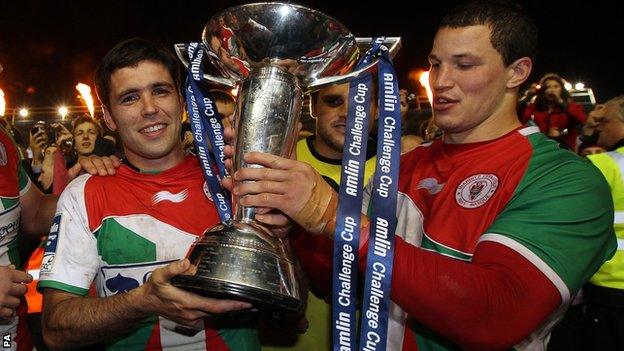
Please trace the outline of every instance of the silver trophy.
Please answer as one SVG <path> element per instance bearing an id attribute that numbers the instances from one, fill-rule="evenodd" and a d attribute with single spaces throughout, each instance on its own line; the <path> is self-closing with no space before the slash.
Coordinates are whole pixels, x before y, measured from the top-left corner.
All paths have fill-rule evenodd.
<path id="1" fill-rule="evenodd" d="M 281 3 L 256 3 L 229 8 L 212 17 L 203 29 L 202 40 L 210 61 L 223 76 L 203 75 L 206 81 L 226 87 L 239 89 L 235 126 L 237 133 L 233 163 L 233 171 L 246 167 L 261 167 L 243 162 L 243 154 L 253 151 L 258 151 L 286 157 L 290 156 L 297 139 L 296 129 L 301 113 L 303 94 L 331 85 L 344 83 L 375 68 L 376 61 L 361 69 L 351 72 L 361 52 L 372 46 L 372 38 L 356 38 L 338 21 L 318 11 L 297 5 Z M 220 224 L 208 231 L 192 250 L 190 259 L 196 270 L 193 275 L 179 275 L 172 280 L 174 285 L 201 295 L 249 301 L 262 310 L 298 313 L 302 311 L 305 291 L 302 291 L 296 262 L 288 242 L 272 235 L 269 229 L 254 220 L 255 208 L 240 206 L 234 197 L 235 219 L 230 223 Z M 385 38 L 385 44 L 393 55 L 400 47 L 400 38 Z M 188 66 L 185 44 L 176 44 L 176 51 L 182 62 Z"/>

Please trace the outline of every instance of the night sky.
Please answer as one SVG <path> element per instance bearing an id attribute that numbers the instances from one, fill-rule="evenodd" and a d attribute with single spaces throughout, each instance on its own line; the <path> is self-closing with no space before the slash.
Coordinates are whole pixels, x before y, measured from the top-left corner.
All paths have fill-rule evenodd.
<path id="1" fill-rule="evenodd" d="M 198 41 L 204 24 L 217 11 L 245 1 L 115 1 L 20 1 L 0 0 L 0 60 L 5 70 L 0 76 L 0 87 L 6 92 L 9 109 L 23 105 L 34 106 L 80 105 L 74 88 L 78 80 L 92 85 L 92 73 L 99 59 L 117 42 L 138 35 L 168 46 L 178 42 Z M 616 53 L 621 47 L 624 39 L 623 4 L 610 4 L 606 1 L 523 1 L 524 5 L 533 15 L 540 30 L 540 52 L 531 80 L 537 80 L 545 72 L 556 72 L 573 82 L 580 80 L 593 88 L 599 102 L 624 92 L 623 59 Z M 316 8 L 338 19 L 357 36 L 371 36 L 382 35 L 403 37 L 403 48 L 395 61 L 403 87 L 413 91 L 416 86 L 406 78 L 409 70 L 427 67 L 427 55 L 431 46 L 437 24 L 445 12 L 458 1 L 438 0 L 432 3 L 419 1 L 410 6 L 419 9 L 410 9 L 394 0 L 376 2 L 350 1 L 299 1 L 298 3 Z"/>

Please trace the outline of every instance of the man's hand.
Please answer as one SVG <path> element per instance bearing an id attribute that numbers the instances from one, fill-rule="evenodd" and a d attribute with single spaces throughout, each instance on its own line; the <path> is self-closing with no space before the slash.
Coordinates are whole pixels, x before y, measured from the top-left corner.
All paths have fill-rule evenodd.
<path id="1" fill-rule="evenodd" d="M 50 125 L 58 131 L 55 143 L 58 145 L 62 145 L 62 142 L 66 140 L 70 140 L 74 138 L 72 134 L 63 124 L 59 123 L 54 123 Z"/>
<path id="2" fill-rule="evenodd" d="M 0 324 L 2 324 L 2 319 L 6 319 L 12 317 L 20 303 L 20 297 L 26 293 L 27 287 L 24 283 L 28 283 L 32 281 L 32 277 L 27 273 L 22 271 L 16 270 L 14 266 L 10 265 L 11 266 L 0 266 Z"/>
<path id="3" fill-rule="evenodd" d="M 252 307 L 251 303 L 231 300 L 225 300 L 202 297 L 193 293 L 177 288 L 170 284 L 170 279 L 179 274 L 187 273 L 192 268 L 187 258 L 183 260 L 174 262 L 162 268 L 154 270 L 147 282 L 139 288 L 144 298 L 147 313 L 163 316 L 173 321 L 186 326 L 198 329 L 203 328 L 203 319 L 209 315 L 239 310 L 248 309 Z"/>
<path id="4" fill-rule="evenodd" d="M 35 134 L 29 133 L 29 146 L 33 153 L 33 157 L 32 162 L 33 165 L 40 165 L 43 160 L 43 149 L 47 141 L 46 131 L 40 128 Z"/>
<path id="5" fill-rule="evenodd" d="M 102 176 L 113 175 L 116 173 L 116 168 L 119 168 L 121 164 L 119 160 L 116 156 L 98 156 L 93 155 L 89 156 L 83 156 L 79 157 L 77 163 L 73 167 L 68 170 L 68 174 L 69 180 L 71 180 L 78 176 L 83 170 L 92 175 L 98 175 Z"/>
<path id="6" fill-rule="evenodd" d="M 309 164 L 264 153 L 252 152 L 244 156 L 245 162 L 249 164 L 258 164 L 266 168 L 244 168 L 237 171 L 234 175 L 234 179 L 237 183 L 232 192 L 240 197 L 239 201 L 241 205 L 246 206 L 265 207 L 279 210 L 296 222 L 309 232 L 318 233 L 333 234 L 338 196 L 334 191 Z"/>

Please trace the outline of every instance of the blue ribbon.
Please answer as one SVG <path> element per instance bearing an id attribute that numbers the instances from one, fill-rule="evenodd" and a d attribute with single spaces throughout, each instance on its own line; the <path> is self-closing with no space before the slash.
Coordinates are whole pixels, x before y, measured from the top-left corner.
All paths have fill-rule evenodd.
<path id="1" fill-rule="evenodd" d="M 366 160 L 372 79 L 370 74 L 365 74 L 350 83 L 349 102 L 344 143 L 339 201 L 334 242 L 333 287 L 332 303 L 333 349 L 337 351 L 356 349 L 356 325 L 355 321 L 358 256 L 364 171 Z M 376 332 L 379 338 L 375 338 L 379 349 L 385 349 L 392 264 L 392 245 L 396 220 L 395 216 L 396 202 L 396 182 L 398 178 L 398 161 L 400 153 L 400 136 L 401 126 L 398 96 L 398 85 L 387 50 L 383 45 L 383 38 L 375 38 L 372 47 L 360 61 L 356 69 L 362 68 L 380 55 L 379 77 L 380 109 L 384 118 L 379 125 L 378 160 L 386 160 L 382 151 L 394 142 L 395 147 L 389 153 L 391 173 L 381 175 L 380 168 L 385 170 L 386 164 L 378 164 L 374 184 L 379 185 L 381 179 L 385 181 L 390 176 L 394 184 L 393 198 L 374 198 L 374 214 L 379 213 L 380 220 L 373 216 L 373 223 L 388 223 L 388 230 L 390 262 L 382 262 L 387 269 L 380 285 L 385 287 L 384 299 L 379 307 L 384 310 L 373 323 L 365 316 L 371 314 L 366 311 L 377 311 L 377 305 L 368 304 L 363 312 L 362 329 L 360 345 L 361 350 L 368 345 L 366 336 Z M 371 284 L 377 285 L 378 275 L 368 267 L 366 277 L 365 301 L 369 301 L 371 294 L 375 296 L 373 302 L 377 302 L 379 293 L 375 290 L 371 290 Z M 385 80 L 390 74 L 394 80 L 390 87 L 394 88 L 394 104 L 384 104 L 393 96 L 385 90 Z M 384 140 L 384 132 L 388 127 L 387 121 L 393 124 L 397 133 L 390 135 L 392 141 Z M 381 236 L 373 234 L 369 244 L 369 252 L 376 242 L 382 245 Z M 376 268 L 380 263 L 372 262 L 370 252 L 367 264 Z M 371 230 L 383 230 L 381 226 Z M 392 138 L 398 138 L 398 143 Z M 377 185 L 374 191 L 379 190 Z"/>
<path id="2" fill-rule="evenodd" d="M 377 350 L 386 350 L 389 306 L 394 252 L 394 238 L 397 220 L 396 211 L 398 188 L 401 138 L 401 122 L 398 81 L 387 48 L 382 47 L 378 67 L 380 119 L 378 125 L 377 161 L 372 198 L 371 235 L 368 246 L 367 262 L 360 339 L 360 349 L 368 351 Z"/>
<path id="3" fill-rule="evenodd" d="M 203 94 L 201 88 L 203 73 L 202 61 L 205 51 L 200 43 L 191 43 L 186 46 L 189 59 L 188 73 L 185 90 L 189 116 L 197 154 L 207 183 L 221 221 L 225 223 L 232 219 L 232 212 L 229 193 L 221 187 L 220 179 L 228 175 L 224 163 L 225 157 L 223 151 L 225 146 L 221 119 L 214 102 L 209 96 Z M 220 175 L 215 175 L 215 171 Z"/>

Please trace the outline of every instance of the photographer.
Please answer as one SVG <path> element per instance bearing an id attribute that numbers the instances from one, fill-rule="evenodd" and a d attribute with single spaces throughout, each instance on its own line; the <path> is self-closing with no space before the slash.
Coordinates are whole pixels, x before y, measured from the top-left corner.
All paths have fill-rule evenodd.
<path id="1" fill-rule="evenodd" d="M 534 100 L 527 105 L 522 114 L 522 122 L 527 123 L 530 119 L 538 126 L 543 133 L 559 142 L 570 149 L 575 150 L 577 145 L 576 139 L 579 134 L 578 127 L 584 124 L 587 118 L 581 106 L 575 103 L 570 99 L 570 95 L 564 87 L 564 82 L 562 78 L 554 74 L 548 74 L 541 79 Z"/>

